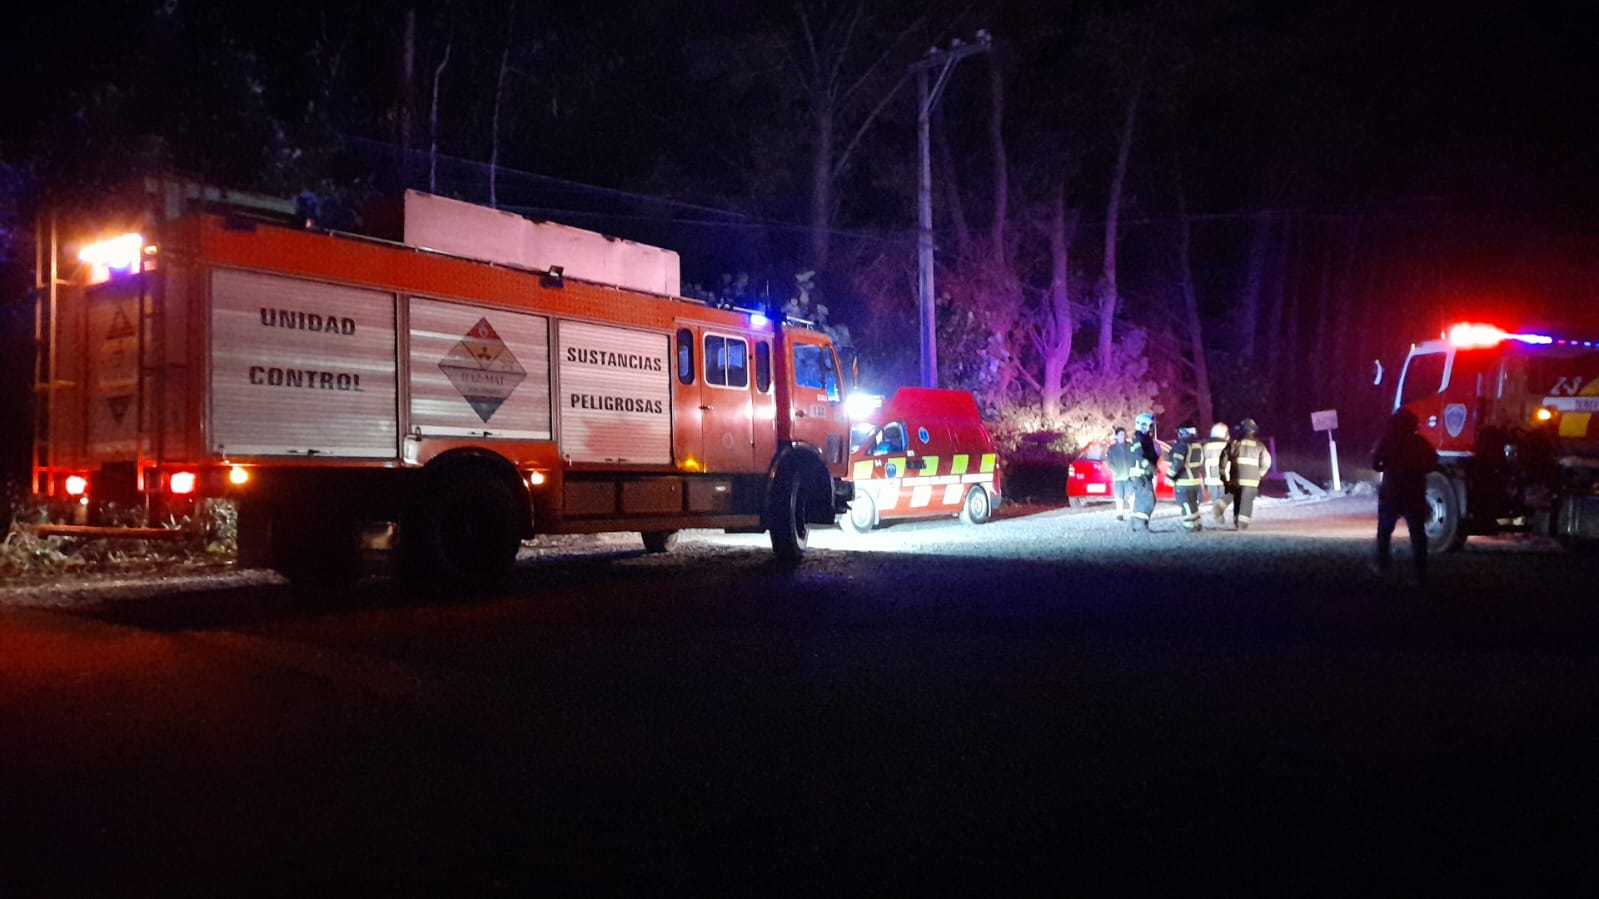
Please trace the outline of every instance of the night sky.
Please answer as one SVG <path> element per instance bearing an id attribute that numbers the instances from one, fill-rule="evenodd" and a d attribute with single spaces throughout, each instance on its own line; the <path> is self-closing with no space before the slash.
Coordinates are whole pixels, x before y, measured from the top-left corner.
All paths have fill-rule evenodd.
<path id="1" fill-rule="evenodd" d="M 1250 215 L 1268 211 L 1293 243 L 1278 272 L 1288 294 L 1314 281 L 1342 247 L 1359 246 L 1339 271 L 1369 270 L 1362 301 L 1391 309 L 1399 296 L 1418 327 L 1463 309 L 1541 319 L 1593 317 L 1591 297 L 1599 239 L 1599 77 L 1599 29 L 1570 6 L 1342 3 L 1308 11 L 1279 3 L 1127 4 L 987 2 L 864 3 L 859 45 L 889 61 L 862 95 L 893 82 L 925 47 L 988 28 L 1003 54 L 1011 198 L 1017 220 L 1043 220 L 1039 204 L 1061 176 L 1080 224 L 1082 277 L 1092 278 L 1109 168 L 1133 60 L 1147 52 L 1144 103 L 1127 179 L 1124 290 L 1145 296 L 1136 313 L 1158 321 L 1178 182 L 1199 222 L 1196 278 L 1223 343 Z M 805 153 L 815 129 L 785 73 L 804 61 L 797 10 L 807 11 L 822 43 L 855 3 L 752 4 L 668 0 L 613 4 L 554 2 L 417 4 L 417 112 L 411 119 L 412 147 L 427 146 L 426 77 L 452 42 L 439 147 L 449 162 L 440 190 L 482 202 L 492 75 L 511 34 L 501 204 L 520 211 L 680 250 L 686 281 L 712 282 L 729 271 L 782 280 L 805 263 L 809 197 Z M 381 192 L 419 178 L 376 171 L 397 142 L 402 5 L 152 3 L 32 4 L 8 15 L 13 46 L 0 59 L 6 102 L 0 120 L 0 215 L 9 231 L 3 270 L 8 432 L 16 433 L 18 358 L 27 356 L 28 232 L 37 195 L 112 164 L 93 155 L 108 130 L 160 130 L 220 172 L 250 172 L 271 130 L 250 131 L 268 118 L 303 124 L 314 107 L 347 152 L 330 177 Z M 863 286 L 872 257 L 890 258 L 902 272 L 914 226 L 914 116 L 904 84 L 863 139 L 837 184 L 832 259 L 824 284 L 838 314 L 861 332 L 894 315 Z M 986 228 L 989 86 L 983 63 L 963 62 L 939 106 L 974 228 Z M 846 140 L 868 103 L 846 110 L 840 129 Z M 244 68 L 255 96 L 228 93 Z M 900 274 L 885 282 L 906 293 Z"/>

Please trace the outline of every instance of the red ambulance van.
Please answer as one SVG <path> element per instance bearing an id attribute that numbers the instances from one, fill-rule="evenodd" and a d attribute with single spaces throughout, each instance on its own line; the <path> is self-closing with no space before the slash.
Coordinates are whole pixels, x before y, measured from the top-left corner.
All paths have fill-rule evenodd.
<path id="1" fill-rule="evenodd" d="M 841 527 L 861 534 L 888 520 L 955 516 L 968 525 L 986 522 L 1002 501 L 1001 480 L 993 440 L 983 425 L 973 395 L 963 391 L 908 387 L 900 389 L 853 431 L 849 476 L 854 485 L 854 497 L 847 514 L 840 516 Z"/>

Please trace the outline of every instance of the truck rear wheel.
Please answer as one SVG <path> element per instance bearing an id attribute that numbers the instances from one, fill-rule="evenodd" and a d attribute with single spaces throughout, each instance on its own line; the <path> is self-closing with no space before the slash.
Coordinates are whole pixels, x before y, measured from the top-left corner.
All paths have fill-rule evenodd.
<path id="1" fill-rule="evenodd" d="M 808 543 L 809 524 L 807 520 L 809 505 L 813 500 L 801 474 L 794 465 L 780 469 L 775 479 L 770 498 L 770 535 L 773 551 L 779 561 L 790 564 L 796 563 L 802 558 Z"/>
<path id="2" fill-rule="evenodd" d="M 1429 553 L 1441 553 L 1455 550 L 1464 545 L 1467 536 L 1464 528 L 1457 494 L 1450 477 L 1438 472 L 1429 473 L 1426 480 L 1426 496 L 1429 512 L 1426 528 Z"/>
<path id="3" fill-rule="evenodd" d="M 435 587 L 475 590 L 492 586 L 513 567 L 520 544 L 516 504 L 509 485 L 493 472 L 474 467 L 458 467 L 429 478 L 401 530 L 401 546 L 407 568 Z"/>
<path id="4" fill-rule="evenodd" d="M 983 524 L 990 520 L 992 513 L 992 504 L 986 489 L 979 485 L 974 485 L 968 490 L 959 515 L 959 519 L 962 524 L 971 525 Z"/>

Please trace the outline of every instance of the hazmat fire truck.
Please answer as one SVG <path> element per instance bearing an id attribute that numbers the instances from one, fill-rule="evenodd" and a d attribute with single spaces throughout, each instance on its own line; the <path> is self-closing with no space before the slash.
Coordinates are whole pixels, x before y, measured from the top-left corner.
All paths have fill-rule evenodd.
<path id="1" fill-rule="evenodd" d="M 444 586 L 482 585 L 512 566 L 522 540 L 542 534 L 638 531 L 647 551 L 667 551 L 681 528 L 768 532 L 777 557 L 798 561 L 812 524 L 832 523 L 850 500 L 844 367 L 828 336 L 804 324 L 682 298 L 676 253 L 427 194 L 408 192 L 383 238 L 319 231 L 285 203 L 174 179 L 141 180 L 131 204 L 107 204 L 102 215 L 57 223 L 41 251 L 34 490 L 76 513 L 53 532 L 95 535 L 112 526 L 115 510 L 138 509 L 146 521 L 175 520 L 205 497 L 236 501 L 240 563 L 274 568 L 295 581 L 339 582 L 355 576 L 363 548 L 390 543 L 407 572 Z"/>
<path id="2" fill-rule="evenodd" d="M 1418 416 L 1421 433 L 1439 450 L 1441 469 L 1428 477 L 1427 494 L 1431 512 L 1427 530 L 1431 550 L 1458 549 L 1470 535 L 1520 532 L 1551 536 L 1571 546 L 1599 546 L 1599 412 L 1599 341 L 1544 334 L 1511 333 L 1489 325 L 1461 323 L 1439 338 L 1412 345 L 1399 378 L 1393 408 L 1407 407 Z"/>

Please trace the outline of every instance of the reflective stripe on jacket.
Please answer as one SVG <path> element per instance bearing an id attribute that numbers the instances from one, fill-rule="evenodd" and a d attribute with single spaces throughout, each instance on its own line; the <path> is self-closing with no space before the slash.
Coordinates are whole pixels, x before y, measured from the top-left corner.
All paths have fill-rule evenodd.
<path id="1" fill-rule="evenodd" d="M 1264 443 L 1253 437 L 1245 437 L 1234 441 L 1229 456 L 1233 474 L 1232 485 L 1240 487 L 1258 487 L 1262 479 L 1270 468 L 1271 456 Z"/>
<path id="2" fill-rule="evenodd" d="M 1205 441 L 1202 446 L 1204 465 L 1204 484 L 1209 487 L 1222 487 L 1226 481 L 1228 473 L 1224 467 L 1223 461 L 1230 444 L 1230 440 L 1223 438 L 1213 438 Z"/>
<path id="3" fill-rule="evenodd" d="M 1204 468 L 1204 450 L 1202 444 L 1189 442 L 1184 438 L 1171 448 L 1172 472 L 1172 482 L 1174 487 L 1196 487 L 1201 484 Z"/>

